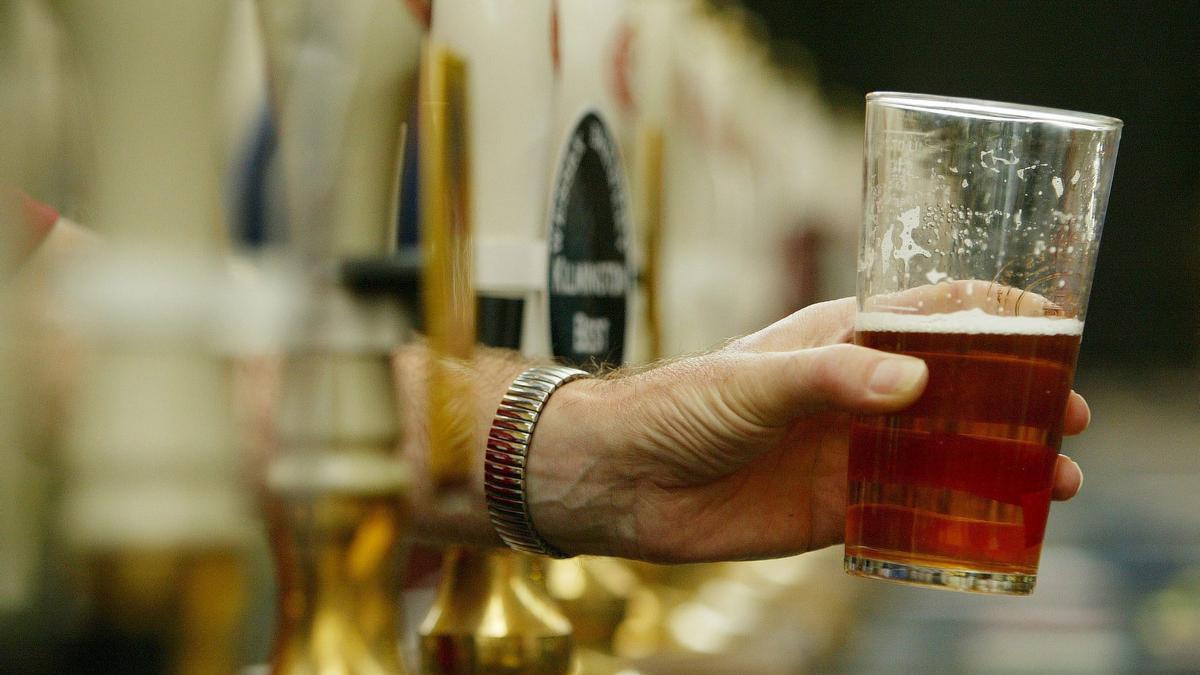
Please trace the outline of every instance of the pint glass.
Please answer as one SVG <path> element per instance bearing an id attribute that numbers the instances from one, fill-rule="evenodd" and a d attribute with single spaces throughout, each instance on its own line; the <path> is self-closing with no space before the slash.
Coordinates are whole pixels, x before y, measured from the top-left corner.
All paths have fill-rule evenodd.
<path id="1" fill-rule="evenodd" d="M 896 415 L 858 417 L 851 426 L 844 565 L 850 574 L 958 590 L 1019 595 L 1032 592 L 1050 504 L 1050 493 L 1122 123 L 1104 116 L 984 101 L 898 93 L 872 93 L 866 101 L 864 219 L 860 243 L 855 341 L 861 345 L 923 358 L 930 372 L 926 390 L 916 403 Z"/>

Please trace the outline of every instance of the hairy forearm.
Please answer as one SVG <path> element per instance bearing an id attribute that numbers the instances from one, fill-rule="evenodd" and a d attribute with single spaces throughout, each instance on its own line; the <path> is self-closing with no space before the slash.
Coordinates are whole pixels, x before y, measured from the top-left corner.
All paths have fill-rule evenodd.
<path id="1" fill-rule="evenodd" d="M 614 486 L 612 435 L 611 395 L 618 388 L 605 381 L 581 380 L 564 385 L 552 395 L 538 422 L 530 446 L 527 463 L 527 490 L 533 522 L 541 535 L 558 548 L 573 553 L 631 554 L 626 539 L 632 535 L 631 528 L 622 524 L 619 515 L 626 492 Z M 463 408 L 472 414 L 466 483 L 457 494 L 438 494 L 430 470 L 428 390 L 430 350 L 419 342 L 398 350 L 393 361 L 404 428 L 402 454 L 415 474 L 411 493 L 415 537 L 428 542 L 496 546 L 501 544 L 489 521 L 483 489 L 484 455 L 490 423 L 500 401 L 511 382 L 534 362 L 507 350 L 479 349 L 469 364 L 454 364 L 455 373 L 469 381 L 475 404 Z"/>
<path id="2" fill-rule="evenodd" d="M 459 372 L 468 379 L 475 403 L 462 409 L 471 413 L 469 445 L 478 452 L 469 452 L 468 478 L 461 490 L 447 494 L 438 492 L 430 469 L 429 360 L 433 354 L 422 341 L 397 349 L 393 361 L 402 427 L 401 453 L 412 471 L 413 479 L 410 493 L 413 512 L 414 533 L 417 539 L 439 544 L 458 543 L 485 546 L 500 545 L 500 540 L 491 528 L 483 495 L 483 455 L 490 419 L 508 383 L 526 367 L 525 363 L 509 353 L 496 350 L 479 350 L 471 363 Z"/>

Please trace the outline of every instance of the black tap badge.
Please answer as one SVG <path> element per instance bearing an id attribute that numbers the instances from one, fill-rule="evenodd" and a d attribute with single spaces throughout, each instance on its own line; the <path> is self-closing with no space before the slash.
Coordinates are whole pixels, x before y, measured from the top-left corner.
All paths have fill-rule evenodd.
<path id="1" fill-rule="evenodd" d="M 583 116 L 574 128 L 564 150 L 553 187 L 549 239 L 549 309 L 551 345 L 554 356 L 568 363 L 591 369 L 604 365 L 616 365 L 623 362 L 628 298 L 632 283 L 627 254 L 629 232 L 627 195 L 619 151 L 607 126 L 594 112 Z"/>

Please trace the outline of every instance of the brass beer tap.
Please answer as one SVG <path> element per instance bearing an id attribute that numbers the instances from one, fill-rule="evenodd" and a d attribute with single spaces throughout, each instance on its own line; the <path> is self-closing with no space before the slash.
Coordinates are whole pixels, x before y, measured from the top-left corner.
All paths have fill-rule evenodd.
<path id="1" fill-rule="evenodd" d="M 474 225 L 493 242 L 536 224 L 537 203 L 524 197 L 538 194 L 539 171 L 525 167 L 534 182 L 522 182 L 516 192 L 499 190 L 493 172 L 513 157 L 505 152 L 530 150 L 500 129 L 480 129 L 494 99 L 486 95 L 486 86 L 497 86 L 477 70 L 487 67 L 479 60 L 465 60 L 451 50 L 464 44 L 487 45 L 470 39 L 469 31 L 491 27 L 505 32 L 521 28 L 520 17 L 550 18 L 546 3 L 498 3 L 501 16 L 518 20 L 516 24 L 492 23 L 466 2 L 435 6 L 434 33 L 424 59 L 421 126 L 423 234 L 426 254 L 426 321 L 435 358 L 431 370 L 431 466 L 442 493 L 451 495 L 470 477 L 467 453 L 482 451 L 465 443 L 461 417 L 452 411 L 470 409 L 457 399 L 472 393 L 456 386 L 452 377 L 438 376 L 440 358 L 468 359 L 475 336 L 476 292 L 471 281 L 472 255 L 485 256 L 496 251 L 468 238 Z M 454 548 L 447 552 L 437 598 L 419 629 L 422 673 L 567 673 L 572 666 L 570 626 L 534 575 L 534 558 L 509 551 Z M 459 33 L 456 40 L 444 40 L 448 19 Z M 532 207 L 524 222 L 507 217 L 513 212 Z M 488 336 L 492 316 L 485 311 L 480 332 Z M 533 92 L 535 107 L 538 94 L 548 103 L 549 91 Z M 521 335 L 520 320 L 514 329 L 496 332 Z M 537 128 L 517 132 L 541 138 Z M 523 302 L 511 294 L 499 302 Z M 521 35 L 506 35 L 503 39 L 521 39 Z M 541 65 L 549 73 L 548 57 Z M 497 346 L 521 348 L 520 343 Z M 520 229 L 505 233 L 505 226 Z"/>
<path id="2" fill-rule="evenodd" d="M 571 625 L 534 576 L 536 557 L 499 549 L 483 550 L 457 547 L 447 552 L 443 577 L 434 606 L 420 627 L 421 669 L 423 673 L 440 674 L 483 673 L 506 675 L 552 675 L 572 672 Z"/>
<path id="3" fill-rule="evenodd" d="M 221 265 L 225 251 L 215 114 L 220 53 L 229 19 L 229 3 L 222 0 L 187 0 L 171 3 L 137 0 L 113 4 L 65 0 L 54 2 L 83 85 L 91 164 L 82 207 L 83 218 L 106 238 L 105 250 L 69 271 L 66 287 L 84 322 L 88 349 L 63 448 L 65 475 L 62 506 L 65 534 L 90 603 L 88 624 L 66 658 L 68 667 L 148 672 L 227 673 L 234 669 L 241 604 L 242 552 L 251 530 L 232 430 L 229 369 L 222 323 L 229 298 Z"/>
<path id="4" fill-rule="evenodd" d="M 267 470 L 265 503 L 280 587 L 272 672 L 290 674 L 403 673 L 397 625 L 401 577 L 400 546 L 407 528 L 408 470 L 395 453 L 400 433 L 390 353 L 406 333 L 406 318 L 394 299 L 358 297 L 342 284 L 334 270 L 348 260 L 387 257 L 395 247 L 395 205 L 404 119 L 411 103 L 419 30 L 405 8 L 393 0 L 311 1 L 260 0 L 259 8 L 267 44 L 271 98 L 277 122 L 291 251 L 306 298 L 284 362 L 278 427 L 279 447 Z"/>

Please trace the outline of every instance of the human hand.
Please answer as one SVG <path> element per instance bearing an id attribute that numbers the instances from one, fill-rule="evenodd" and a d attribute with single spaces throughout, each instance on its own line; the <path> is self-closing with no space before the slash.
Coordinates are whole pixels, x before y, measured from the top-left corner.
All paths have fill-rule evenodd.
<path id="1" fill-rule="evenodd" d="M 545 538 L 567 551 L 616 554 L 663 563 L 782 556 L 828 546 L 842 541 L 846 500 L 849 424 L 854 413 L 888 413 L 911 405 L 924 388 L 928 373 L 922 361 L 850 345 L 855 311 L 853 298 L 815 305 L 710 354 L 682 359 L 638 374 L 611 380 L 582 381 L 562 389 L 550 402 L 530 455 L 531 516 Z M 1083 479 L 1078 466 L 1065 456 L 1059 456 L 1052 497 L 1062 500 L 1075 495 Z M 1077 434 L 1087 426 L 1090 414 L 1083 398 L 1072 392 L 1065 413 L 1064 434 Z"/>

